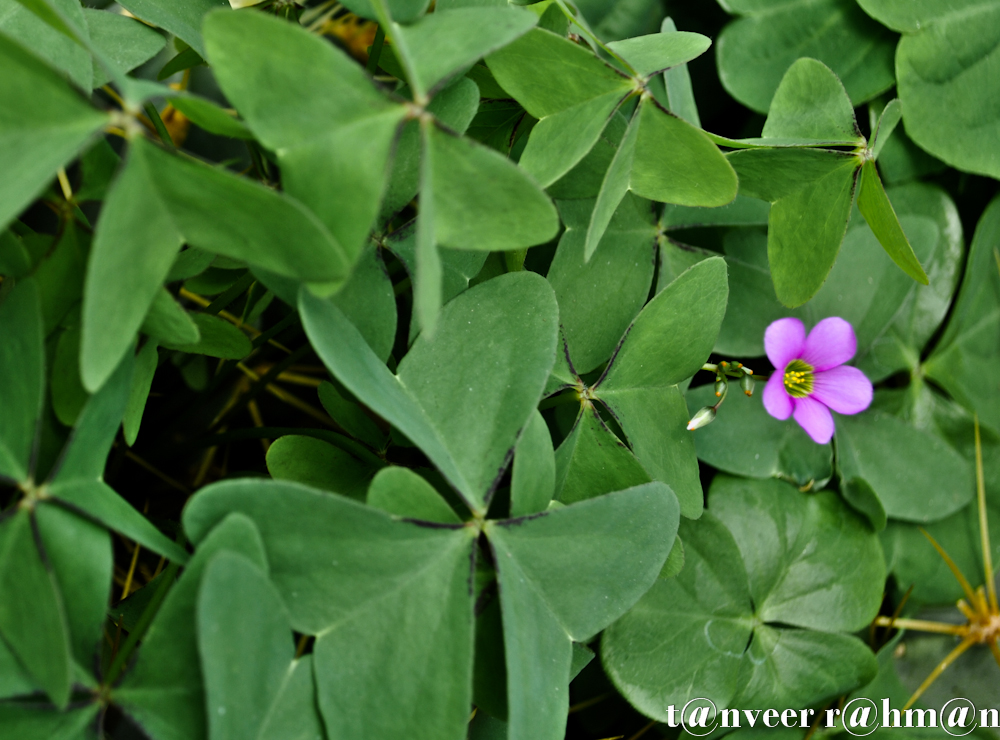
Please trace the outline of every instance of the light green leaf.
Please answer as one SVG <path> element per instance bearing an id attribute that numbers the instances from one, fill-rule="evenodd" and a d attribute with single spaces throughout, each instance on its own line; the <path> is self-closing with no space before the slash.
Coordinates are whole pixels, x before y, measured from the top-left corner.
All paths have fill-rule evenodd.
<path id="1" fill-rule="evenodd" d="M 115 65 L 123 72 L 129 72 L 151 59 L 162 50 L 166 42 L 164 36 L 138 21 L 113 12 L 84 8 L 83 15 L 89 30 L 91 42 Z M 93 76 L 92 87 L 97 88 L 109 82 L 111 77 L 96 59 L 93 63 Z"/>
<path id="2" fill-rule="evenodd" d="M 202 38 L 201 29 L 203 18 L 209 11 L 220 8 L 230 8 L 229 0 L 125 0 L 121 5 L 138 18 L 175 35 L 192 47 L 204 58 L 206 58 L 205 44 Z"/>
<path id="3" fill-rule="evenodd" d="M 390 356 L 395 341 L 397 326 L 397 313 L 394 289 L 378 250 L 372 246 L 368 246 L 362 252 L 344 286 L 329 300 L 339 307 L 365 338 L 368 344 L 379 358 L 385 360 Z"/>
<path id="4" fill-rule="evenodd" d="M 717 55 L 720 78 L 727 91 L 742 103 L 762 113 L 767 112 L 776 89 L 789 66 L 802 57 L 811 57 L 828 65 L 843 81 L 854 105 L 859 105 L 891 87 L 894 82 L 893 65 L 894 35 L 870 19 L 850 0 L 796 0 L 792 2 L 726 2 L 727 10 L 747 16 L 726 25 L 717 42 Z"/>
<path id="5" fill-rule="evenodd" d="M 883 108 L 873 131 L 869 145 L 874 159 L 877 160 L 881 151 L 892 135 L 902 117 L 902 107 L 898 98 L 894 98 Z"/>
<path id="6" fill-rule="evenodd" d="M 471 65 L 479 59 L 521 37 L 537 24 L 537 15 L 514 7 L 483 8 L 479 7 L 439 11 L 425 16 L 410 26 L 397 27 L 397 34 L 403 37 L 412 62 L 415 79 L 410 81 L 423 93 L 431 93 L 454 74 Z"/>
<path id="7" fill-rule="evenodd" d="M 628 389 L 672 386 L 692 376 L 708 358 L 724 316 L 728 290 L 725 262 L 720 257 L 699 263 L 679 277 L 645 306 L 628 330 L 621 345 L 597 388 L 599 397 L 606 392 Z"/>
<path id="8" fill-rule="evenodd" d="M 58 168 L 71 161 L 100 128 L 106 124 L 107 117 L 91 107 L 67 81 L 17 44 L 3 36 L 0 40 L 0 113 L 0 169 L 8 174 L 0 184 L 0 228 L 5 228 L 24 208 L 29 205 L 54 177 Z"/>
<path id="9" fill-rule="evenodd" d="M 700 34 L 687 32 L 680 32 L 676 30 L 629 38 L 609 43 L 607 47 L 625 59 L 641 77 L 647 78 L 671 68 L 688 62 L 703 54 L 711 45 L 711 39 Z"/>
<path id="10" fill-rule="evenodd" d="M 560 213 L 566 227 L 547 276 L 559 302 L 561 327 L 575 371 L 580 375 L 592 371 L 611 356 L 628 326 L 645 303 L 654 273 L 653 255 L 656 242 L 656 230 L 651 203 L 627 194 L 614 215 L 595 253 L 589 261 L 584 260 L 584 243 L 594 200 L 573 200 L 559 202 Z"/>
<path id="11" fill-rule="evenodd" d="M 456 137 L 434 127 L 428 130 L 432 161 L 435 236 L 438 244 L 448 247 L 495 251 L 525 248 L 546 242 L 557 234 L 559 222 L 557 213 L 551 201 L 534 182 L 509 160 L 498 153 L 468 139 Z"/>
<path id="12" fill-rule="evenodd" d="M 603 176 L 588 228 L 584 250 L 584 259 L 587 260 L 593 255 L 622 200 L 628 192 L 630 179 L 639 131 L 640 116 L 633 115 L 609 163 L 603 171 Z M 567 177 L 573 174 L 572 170 Z"/>
<path id="13" fill-rule="evenodd" d="M 824 177 L 845 169 L 856 169 L 860 163 L 854 156 L 845 152 L 816 148 L 773 148 L 769 149 L 747 149 L 731 152 L 727 157 L 739 176 L 741 193 L 746 196 L 772 202 L 795 194 L 816 183 Z"/>
<path id="14" fill-rule="evenodd" d="M 525 516 L 545 510 L 554 496 L 556 473 L 556 464 L 551 437 L 548 427 L 540 413 L 536 411 L 525 426 L 515 448 L 512 476 L 510 513 L 512 517 Z"/>
<path id="15" fill-rule="evenodd" d="M 250 519 L 237 512 L 221 517 L 221 523 L 210 532 L 202 532 L 197 550 L 179 582 L 171 588 L 144 638 L 135 666 L 128 672 L 115 693 L 117 703 L 131 715 L 146 732 L 163 740 L 205 740 L 208 736 L 204 693 L 198 649 L 198 632 L 196 620 L 199 585 L 210 561 L 219 551 L 238 553 L 266 571 L 268 564 L 260 534 Z"/>
<path id="16" fill-rule="evenodd" d="M 30 675 L 58 708 L 64 709 L 70 697 L 72 662 L 70 636 L 62 601 L 56 580 L 38 552 L 33 534 L 32 514 L 22 510 L 0 523 L 0 589 L 6 597 L 0 602 L 0 633 Z"/>
<path id="17" fill-rule="evenodd" d="M 201 660 L 205 693 L 206 712 L 211 740 L 248 740 L 262 737 L 263 726 L 280 694 L 295 652 L 287 613 L 279 595 L 259 567 L 243 556 L 223 550 L 215 554 L 205 568 L 198 591 L 196 614 L 198 650 Z"/>
<path id="18" fill-rule="evenodd" d="M 382 0 L 388 9 L 391 18 L 396 21 L 404 23 L 412 21 L 423 14 L 429 4 L 430 0 Z M 344 5 L 353 12 L 364 18 L 374 19 L 378 18 L 375 7 L 370 0 L 349 0 Z"/>
<path id="19" fill-rule="evenodd" d="M 869 160 L 862 166 L 860 187 L 858 197 L 858 207 L 887 253 L 905 273 L 921 284 L 927 285 L 929 280 L 913 250 L 886 195 L 873 160 Z"/>
<path id="20" fill-rule="evenodd" d="M 448 524 L 458 524 L 462 521 L 439 493 L 421 476 L 409 469 L 394 466 L 381 470 L 373 479 L 367 493 L 367 504 L 397 517 Z"/>
<path id="21" fill-rule="evenodd" d="M 343 498 L 292 484 L 249 480 L 221 482 L 202 490 L 184 511 L 185 530 L 198 542 L 213 524 L 233 510 L 249 515 L 261 531 L 274 584 L 288 607 L 294 629 L 318 636 L 314 652 L 319 704 L 330 735 L 377 740 L 420 727 L 431 738 L 460 738 L 464 735 L 471 698 L 473 604 L 468 585 L 473 528 L 429 527 L 395 520 L 389 515 Z"/>
<path id="22" fill-rule="evenodd" d="M 375 87 L 361 66 L 334 45 L 296 25 L 264 14 L 216 12 L 207 18 L 204 27 L 209 60 L 224 92 L 243 116 L 248 127 L 262 144 L 278 154 L 284 189 L 311 209 L 333 234 L 352 260 L 360 253 L 376 217 L 389 171 L 389 155 L 407 109 L 393 103 Z M 261 79 L 273 80 L 273 84 L 259 85 Z M 327 95 L 315 95 L 317 89 L 327 90 Z"/>
<path id="23" fill-rule="evenodd" d="M 433 336 L 441 310 L 443 285 L 443 268 L 437 246 L 436 227 L 437 195 L 436 182 L 434 177 L 435 161 L 438 157 L 431 141 L 431 127 L 423 123 L 420 128 L 421 152 L 419 185 L 421 194 L 421 202 L 415 228 L 415 241 L 414 270 L 412 279 L 414 323 L 428 336 Z"/>
<path id="24" fill-rule="evenodd" d="M 132 142 L 127 164 L 107 199 L 95 235 L 85 283 L 81 369 L 85 387 L 91 390 L 101 386 L 132 342 L 143 317 L 165 278 L 183 240 L 207 250 L 247 262 L 282 275 L 313 281 L 343 280 L 349 267 L 345 253 L 326 230 L 300 203 L 248 180 L 168 154 L 141 138 Z M 285 245 L 281 251 L 272 247 L 277 241 Z"/>
<path id="25" fill-rule="evenodd" d="M 733 382 L 724 405 L 720 407 L 717 421 L 692 433 L 698 457 L 710 465 L 727 472 L 752 478 L 783 478 L 804 486 L 813 482 L 816 489 L 832 477 L 832 444 L 817 445 L 798 424 L 791 421 L 778 421 L 766 412 L 761 401 L 763 383 L 758 384 L 753 397 L 749 399 Z M 688 390 L 688 408 L 693 411 L 718 402 L 711 384 Z"/>
<path id="26" fill-rule="evenodd" d="M 292 662 L 287 671 L 281 691 L 259 736 L 261 740 L 324 740 L 325 736 L 322 719 L 319 713 L 316 701 L 316 694 L 312 655 L 308 654 Z"/>
<path id="27" fill-rule="evenodd" d="M 485 530 L 494 550 L 501 595 L 508 675 L 509 737 L 513 740 L 562 738 L 565 728 L 573 640 L 586 640 L 620 616 L 653 584 L 673 544 L 679 517 L 677 501 L 665 485 L 653 483 L 606 495 L 530 518 L 487 523 Z M 614 578 L 613 574 L 629 572 L 629 579 Z"/>
<path id="28" fill-rule="evenodd" d="M 276 480 L 287 480 L 338 493 L 361 501 L 377 469 L 341 449 L 314 437 L 295 435 L 286 435 L 274 441 L 269 447 L 266 458 L 268 470 Z"/>
<path id="29" fill-rule="evenodd" d="M 617 490 L 649 482 L 650 478 L 631 452 L 602 421 L 596 408 L 590 403 L 584 405 L 575 427 L 562 443 L 556 452 L 555 499 L 563 503 L 568 504 L 596 497 Z"/>
<path id="30" fill-rule="evenodd" d="M 0 345 L 0 404 L 5 411 L 0 415 L 0 477 L 18 483 L 26 481 L 32 473 L 29 466 L 32 447 L 36 436 L 36 423 L 41 414 L 44 401 L 44 337 L 37 285 L 34 280 L 28 279 L 21 282 L 0 304 L 0 324 L 6 328 L 4 340 Z"/>

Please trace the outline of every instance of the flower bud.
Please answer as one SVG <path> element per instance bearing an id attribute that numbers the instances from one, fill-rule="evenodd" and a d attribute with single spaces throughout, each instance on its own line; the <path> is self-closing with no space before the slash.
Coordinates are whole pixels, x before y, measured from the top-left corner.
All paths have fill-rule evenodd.
<path id="1" fill-rule="evenodd" d="M 752 375 L 745 375 L 741 378 L 740 383 L 741 387 L 747 396 L 752 396 L 754 388 L 755 382 Z"/>
<path id="2" fill-rule="evenodd" d="M 725 378 L 721 376 L 717 378 L 715 385 L 715 395 L 718 399 L 722 397 L 726 394 L 728 384 Z"/>
<path id="3" fill-rule="evenodd" d="M 687 426 L 687 430 L 692 431 L 705 426 L 715 420 L 717 413 L 715 406 L 708 406 L 699 410 L 691 419 Z"/>

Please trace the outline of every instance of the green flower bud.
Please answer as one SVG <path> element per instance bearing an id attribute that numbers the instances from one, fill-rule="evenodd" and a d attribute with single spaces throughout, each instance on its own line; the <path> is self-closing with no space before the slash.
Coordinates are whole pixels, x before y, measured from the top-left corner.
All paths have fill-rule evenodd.
<path id="1" fill-rule="evenodd" d="M 708 406 L 699 410 L 691 419 L 687 427 L 690 432 L 705 426 L 712 422 L 716 418 L 717 412 L 715 406 Z"/>
<path id="2" fill-rule="evenodd" d="M 745 375 L 741 378 L 740 383 L 741 387 L 747 396 L 752 396 L 754 388 L 755 382 L 752 375 Z"/>
<path id="3" fill-rule="evenodd" d="M 724 396 L 727 390 L 727 382 L 724 377 L 720 377 L 716 379 L 715 388 L 715 397 L 720 398 Z"/>

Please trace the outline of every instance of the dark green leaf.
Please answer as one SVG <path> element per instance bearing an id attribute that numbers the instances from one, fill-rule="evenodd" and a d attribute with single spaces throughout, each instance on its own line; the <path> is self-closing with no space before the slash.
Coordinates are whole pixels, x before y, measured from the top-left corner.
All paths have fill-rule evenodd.
<path id="1" fill-rule="evenodd" d="M 514 517 L 529 515 L 545 510 L 552 499 L 555 491 L 556 465 L 551 436 L 545 422 L 540 413 L 535 412 L 524 428 L 515 448 L 511 487 L 511 501 L 510 514 Z"/>
<path id="2" fill-rule="evenodd" d="M 196 342 L 190 343 L 169 342 L 161 339 L 162 346 L 167 349 L 227 359 L 242 359 L 251 353 L 253 347 L 246 334 L 230 322 L 219 317 L 203 313 L 193 313 L 190 317 L 197 329 L 199 338 Z"/>
<path id="3" fill-rule="evenodd" d="M 32 473 L 29 463 L 37 423 L 44 401 L 44 368 L 45 364 L 41 310 L 36 282 L 30 279 L 22 282 L 0 303 L 0 325 L 6 327 L 4 341 L 0 342 L 0 403 L 5 412 L 0 415 L 0 476 L 9 480 L 19 482 L 26 481 Z"/>
<path id="4" fill-rule="evenodd" d="M 292 481 L 362 500 L 377 469 L 353 456 L 347 452 L 319 439 L 307 436 L 287 435 L 274 441 L 269 447 L 266 459 L 268 470 L 275 479 Z"/>
<path id="5" fill-rule="evenodd" d="M 868 159 L 862 167 L 860 187 L 858 197 L 858 207 L 887 253 L 905 273 L 921 284 L 927 285 L 929 281 L 902 228 L 878 176 L 874 161 Z"/>
<path id="6" fill-rule="evenodd" d="M 436 490 L 423 478 L 409 469 L 393 466 L 380 471 L 372 481 L 367 493 L 367 504 L 397 517 L 449 524 L 459 524 L 461 521 L 454 511 Z"/>

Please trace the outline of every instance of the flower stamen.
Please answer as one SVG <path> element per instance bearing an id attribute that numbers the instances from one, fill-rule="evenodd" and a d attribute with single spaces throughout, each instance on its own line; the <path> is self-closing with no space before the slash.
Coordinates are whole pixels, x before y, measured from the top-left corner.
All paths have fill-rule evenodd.
<path id="1" fill-rule="evenodd" d="M 788 363 L 785 370 L 783 380 L 786 391 L 791 396 L 797 398 L 802 398 L 807 396 L 813 391 L 813 377 L 814 379 L 813 367 L 806 363 L 800 359 L 795 359 Z"/>

